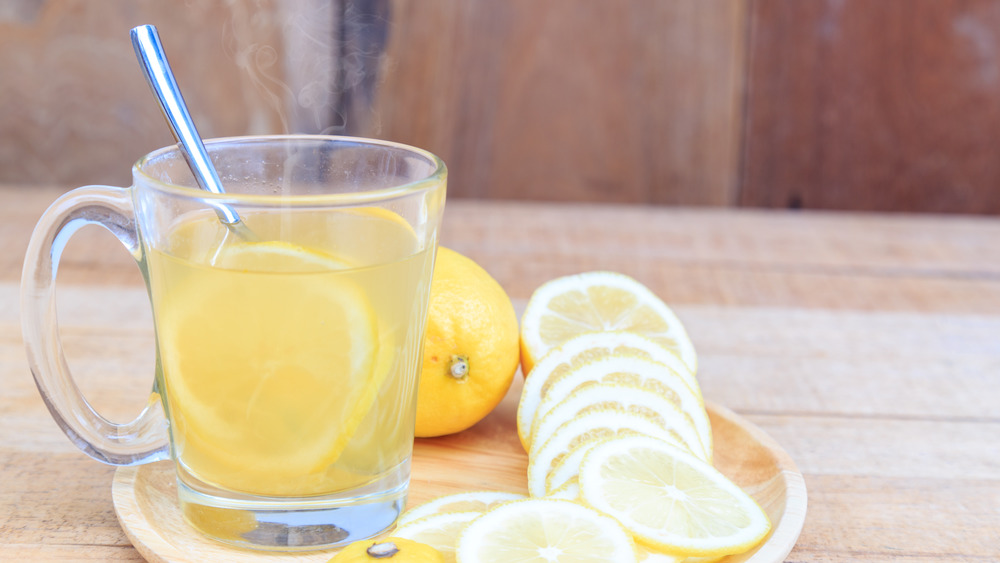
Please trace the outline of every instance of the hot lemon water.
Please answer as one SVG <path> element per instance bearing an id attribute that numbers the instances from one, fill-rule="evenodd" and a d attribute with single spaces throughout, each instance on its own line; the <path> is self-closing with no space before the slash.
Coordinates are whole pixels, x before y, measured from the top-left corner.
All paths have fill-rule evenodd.
<path id="1" fill-rule="evenodd" d="M 170 233 L 166 251 L 153 250 L 147 261 L 161 365 L 158 384 L 172 419 L 172 442 L 182 480 L 254 495 L 304 497 L 357 490 L 384 477 L 405 462 L 411 453 L 415 384 L 419 363 L 432 252 L 418 248 L 417 236 L 406 221 L 390 211 L 370 208 L 332 212 L 286 211 L 243 215 L 243 220 L 260 241 L 243 241 L 227 231 L 214 215 L 202 215 L 177 225 Z"/>

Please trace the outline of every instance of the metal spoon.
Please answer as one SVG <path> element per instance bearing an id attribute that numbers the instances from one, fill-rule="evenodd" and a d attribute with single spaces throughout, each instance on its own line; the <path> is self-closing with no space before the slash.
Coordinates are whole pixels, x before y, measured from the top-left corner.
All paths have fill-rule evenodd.
<path id="1" fill-rule="evenodd" d="M 131 29 L 131 41 L 148 83 L 158 100 L 161 109 L 198 184 L 202 189 L 218 194 L 226 193 L 192 120 L 166 57 L 155 26 L 143 25 Z M 210 202 L 222 222 L 233 233 L 246 240 L 257 240 L 257 236 L 245 226 L 235 209 L 221 202 Z"/>

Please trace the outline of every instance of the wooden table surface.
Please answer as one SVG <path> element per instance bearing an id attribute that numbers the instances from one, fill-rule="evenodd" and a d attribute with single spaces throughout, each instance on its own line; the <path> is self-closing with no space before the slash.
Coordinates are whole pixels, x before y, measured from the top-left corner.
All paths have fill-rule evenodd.
<path id="1" fill-rule="evenodd" d="M 670 304 L 685 324 L 700 354 L 699 378 L 706 398 L 748 418 L 781 444 L 803 472 L 809 495 L 808 515 L 798 543 L 787 561 L 1000 561 L 1000 220 L 991 218 L 598 206 L 453 200 L 448 204 L 441 242 L 472 257 L 494 275 L 520 307 L 538 285 L 556 276 L 596 269 L 616 270 L 641 280 Z M 51 419 L 37 393 L 25 359 L 18 318 L 18 282 L 29 231 L 45 207 L 64 190 L 0 186 L 0 561 L 142 560 L 118 526 L 111 499 L 112 469 L 77 451 Z M 110 235 L 96 228 L 83 230 L 69 242 L 60 274 L 59 315 L 66 354 L 84 392 L 112 420 L 130 420 L 148 395 L 153 363 L 152 320 L 136 266 Z M 469 439 L 486 430 L 478 426 L 468 433 Z"/>

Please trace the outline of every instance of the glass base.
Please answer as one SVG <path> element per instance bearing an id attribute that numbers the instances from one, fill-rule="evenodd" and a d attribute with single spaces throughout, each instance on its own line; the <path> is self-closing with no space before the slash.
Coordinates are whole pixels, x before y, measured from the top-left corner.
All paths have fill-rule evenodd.
<path id="1" fill-rule="evenodd" d="M 377 482 L 355 490 L 341 491 L 334 495 L 302 498 L 284 498 L 238 495 L 199 483 L 179 468 L 178 491 L 180 507 L 186 521 L 201 533 L 217 541 L 243 548 L 274 551 L 302 551 L 326 549 L 373 537 L 387 530 L 393 525 L 405 506 L 409 477 L 408 461 Z"/>

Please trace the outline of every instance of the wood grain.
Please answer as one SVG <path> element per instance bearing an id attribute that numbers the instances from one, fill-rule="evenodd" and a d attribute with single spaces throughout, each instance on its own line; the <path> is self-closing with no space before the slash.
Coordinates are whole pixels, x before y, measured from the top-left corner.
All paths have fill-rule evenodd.
<path id="1" fill-rule="evenodd" d="M 1000 99 L 996 94 L 1000 76 L 1000 5 L 991 0 L 815 0 L 754 0 L 751 11 L 744 175 L 739 202 L 745 206 L 897 211 L 1000 213 L 1000 193 L 994 188 L 1000 179 L 1000 168 L 992 150 L 1000 139 Z"/>
<path id="2" fill-rule="evenodd" d="M 626 1 L 617 3 L 567 0 L 540 3 L 527 0 L 508 2 L 433 0 L 399 0 L 392 3 L 390 40 L 376 108 L 382 127 L 377 135 L 421 146 L 439 154 L 450 166 L 449 193 L 455 197 L 725 205 L 734 203 L 739 148 L 745 2 L 733 0 Z"/>
<path id="3" fill-rule="evenodd" d="M 0 98 L 10 110 L 0 114 L 0 182 L 128 185 L 130 165 L 148 151 L 173 143 L 136 65 L 126 30 L 141 23 L 157 24 L 201 134 L 206 137 L 287 132 L 347 132 L 409 142 L 438 152 L 452 167 L 451 194 L 461 197 L 728 205 L 735 203 L 740 146 L 746 8 L 740 0 L 629 1 L 622 3 L 564 0 L 543 3 L 436 0 L 395 0 L 391 2 L 249 1 L 172 6 L 124 0 L 95 3 L 72 0 L 34 5 L 21 1 L 0 16 Z"/>
<path id="4" fill-rule="evenodd" d="M 1000 248 L 992 242 L 1000 237 L 1000 225 L 994 219 L 963 216 L 882 215 L 719 210 L 575 204 L 536 204 L 450 200 L 442 228 L 441 243 L 476 259 L 516 299 L 527 299 L 536 287 L 555 276 L 605 268 L 634 276 L 672 303 L 971 313 L 1000 312 Z M 59 277 L 68 284 L 142 286 L 138 268 L 111 235 L 95 227 L 82 230 L 69 242 Z M 10 242 L 0 255 L 0 281 L 19 281 L 21 264 L 32 227 L 45 208 L 65 189 L 36 189 L 29 199 L 18 188 L 0 187 L 0 232 Z"/>
<path id="5" fill-rule="evenodd" d="M 806 515 L 806 490 L 800 473 L 787 453 L 761 430 L 727 409 L 708 405 L 716 453 L 715 466 L 751 495 L 767 513 L 774 527 L 764 542 L 746 553 L 726 558 L 726 563 L 776 563 L 784 560 L 797 539 Z M 517 438 L 515 418 L 520 385 L 516 385 L 497 409 L 471 431 L 442 438 L 418 440 L 414 447 L 409 507 L 442 495 L 473 490 L 497 490 L 526 493 L 527 457 Z M 332 553 L 320 552 L 282 555 L 249 552 L 227 547 L 201 536 L 183 521 L 176 499 L 175 473 L 169 462 L 152 465 L 119 469 L 114 477 L 113 494 L 117 515 L 127 535 L 142 555 L 152 563 L 184 563 L 226 561 L 277 561 L 326 562 Z"/>
<path id="6" fill-rule="evenodd" d="M 558 275 L 594 268 L 616 269 L 636 276 L 668 301 L 687 327 L 699 354 L 699 379 L 706 399 L 731 408 L 770 435 L 799 466 L 809 491 L 809 511 L 799 542 L 786 560 L 800 563 L 1000 561 L 1000 452 L 990 445 L 1000 443 L 1000 351 L 996 336 L 1000 331 L 1000 224 L 994 217 L 726 210 L 472 201 L 450 201 L 443 230 L 444 241 L 485 265 L 521 307 L 538 284 Z M 115 518 L 110 491 L 113 470 L 80 454 L 51 420 L 28 372 L 20 336 L 17 279 L 30 228 L 60 189 L 25 189 L 0 189 L 0 559 L 35 561 L 138 560 Z M 60 274 L 60 320 L 70 363 L 99 410 L 119 420 L 133 416 L 151 387 L 153 336 L 147 301 L 135 267 L 115 240 L 98 236 L 71 240 L 66 256 L 73 261 Z M 464 472 L 485 488 L 518 487 L 488 454 L 461 445 L 462 440 L 495 439 L 487 423 L 447 440 L 422 441 L 423 455 L 443 459 L 455 448 L 468 455 Z M 414 474 L 415 488 L 434 482 L 433 474 Z"/>
<path id="7" fill-rule="evenodd" d="M 394 0 L 359 2 L 244 0 L 176 6 L 126 0 L 41 2 L 10 0 L 0 13 L 0 118 L 0 181 L 31 185 L 129 184 L 129 167 L 143 153 L 173 143 L 135 66 L 126 30 L 139 23 L 159 24 L 181 85 L 204 136 L 294 132 L 348 132 L 414 143 L 442 155 L 451 168 L 452 198 L 1000 214 L 1000 167 L 993 156 L 999 129 L 1000 8 L 994 0 L 673 0 L 576 1 Z"/>
<path id="8" fill-rule="evenodd" d="M 315 124 L 315 112 L 326 119 L 322 95 L 328 88 L 314 82 L 334 72 L 321 66 L 330 62 L 333 38 L 317 31 L 330 31 L 334 22 L 319 0 L 299 0 L 287 3 L 265 0 L 236 0 L 229 2 L 185 2 L 181 7 L 171 3 L 112 0 L 97 3 L 78 0 L 27 3 L 14 0 L 23 8 L 0 11 L 0 99 L 5 110 L 0 115 L 0 182 L 78 185 L 98 183 L 123 186 L 131 183 L 130 165 L 151 150 L 174 143 L 139 68 L 129 40 L 129 28 L 143 24 L 156 24 L 185 98 L 202 137 L 288 132 L 318 132 L 330 124 Z M 308 33 L 308 43 L 299 40 Z"/>

